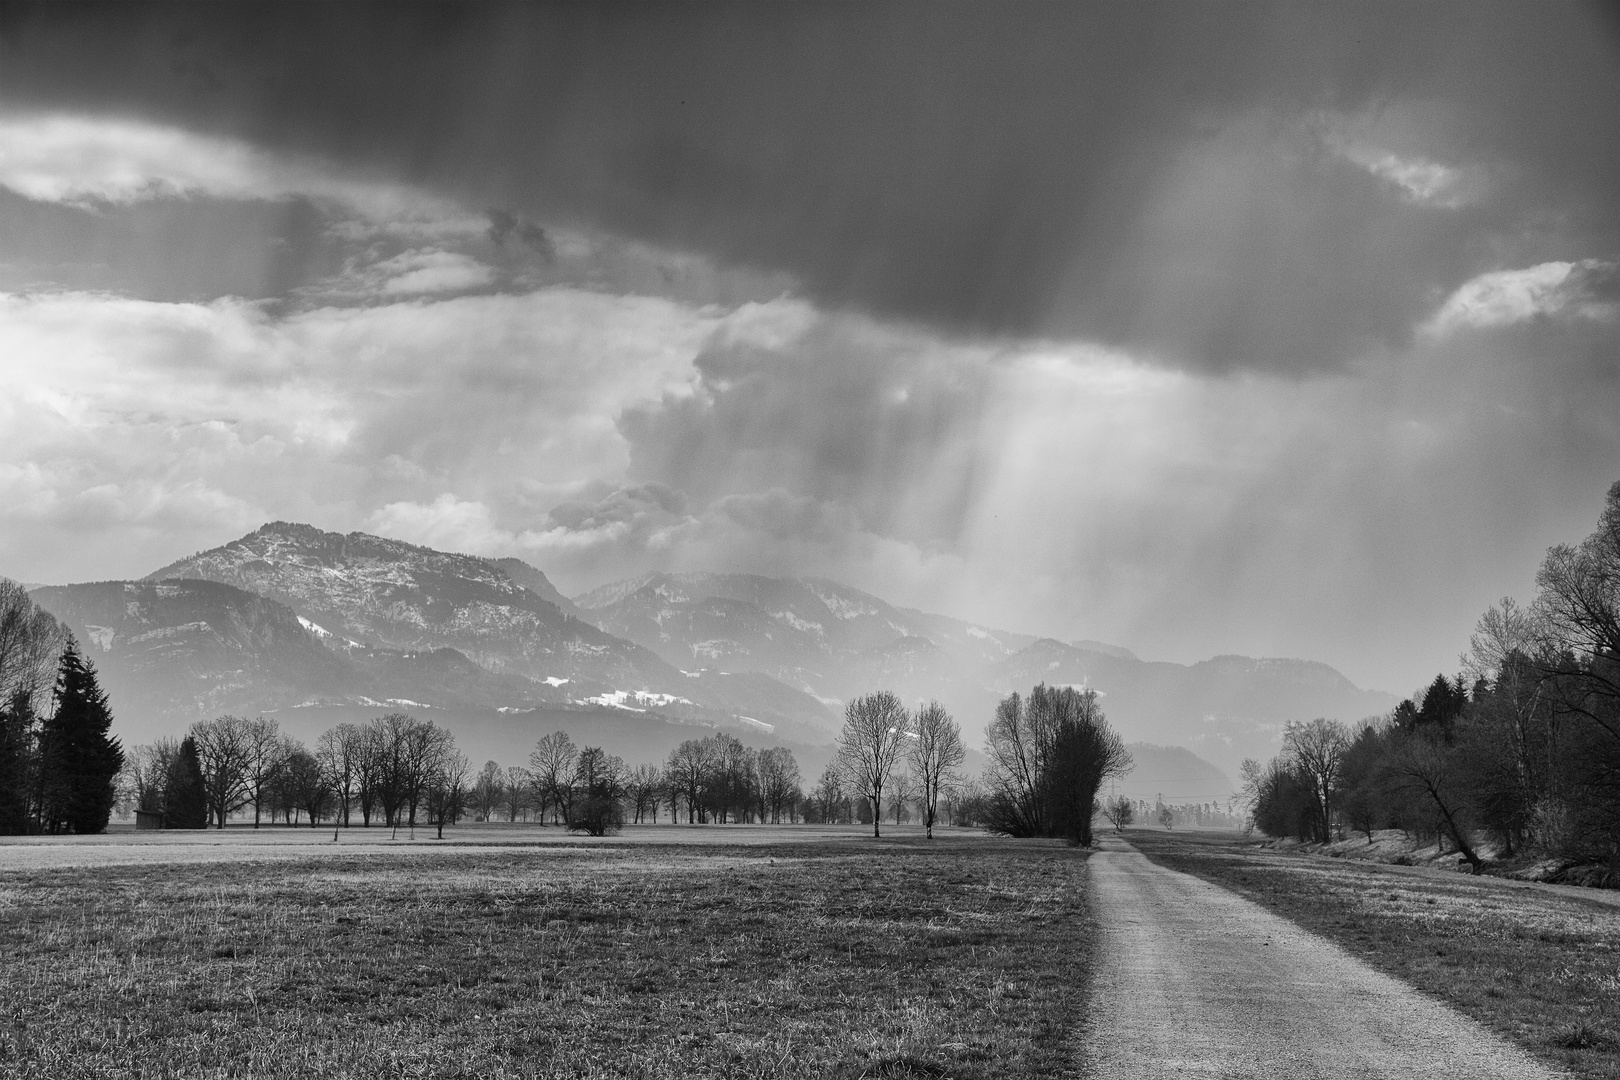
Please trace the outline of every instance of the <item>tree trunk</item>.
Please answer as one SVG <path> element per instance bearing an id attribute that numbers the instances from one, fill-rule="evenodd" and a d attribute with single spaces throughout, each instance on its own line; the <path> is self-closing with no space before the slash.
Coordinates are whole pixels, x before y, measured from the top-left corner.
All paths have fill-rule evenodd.
<path id="1" fill-rule="evenodd" d="M 1449 811 L 1444 811 L 1446 824 L 1459 851 L 1469 863 L 1473 874 L 1477 876 L 1483 872 L 1483 861 L 1464 837 L 1463 832 L 1458 826 Z"/>

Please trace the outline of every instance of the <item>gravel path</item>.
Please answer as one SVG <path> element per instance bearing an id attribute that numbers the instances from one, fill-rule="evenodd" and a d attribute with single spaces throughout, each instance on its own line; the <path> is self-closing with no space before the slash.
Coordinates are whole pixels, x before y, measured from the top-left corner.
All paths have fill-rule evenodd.
<path id="1" fill-rule="evenodd" d="M 1087 1041 L 1096 1077 L 1123 1080 L 1160 1077 L 1379 1078 L 1538 1080 L 1562 1076 L 1457 1012 L 1372 969 L 1331 944 L 1223 888 L 1152 863 L 1123 840 L 1106 837 L 1089 861 L 1092 898 L 1100 926 L 1100 947 Z"/>

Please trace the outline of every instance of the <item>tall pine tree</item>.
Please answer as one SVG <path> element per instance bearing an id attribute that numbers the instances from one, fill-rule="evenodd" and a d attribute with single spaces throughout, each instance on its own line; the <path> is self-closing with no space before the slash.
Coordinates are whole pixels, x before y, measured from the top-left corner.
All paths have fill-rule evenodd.
<path id="1" fill-rule="evenodd" d="M 188 734 L 181 744 L 178 752 L 170 763 L 164 785 L 163 800 L 164 827 L 168 829 L 205 829 L 208 823 L 208 809 L 203 777 L 195 738 Z"/>
<path id="2" fill-rule="evenodd" d="M 37 764 L 36 747 L 38 728 L 30 694 L 18 690 L 9 702 L 0 705 L 0 834 L 23 834 L 33 831 L 34 821 L 33 811 Z"/>
<path id="3" fill-rule="evenodd" d="M 59 662 L 53 715 L 43 723 L 40 738 L 41 822 L 46 832 L 96 833 L 105 830 L 116 798 L 116 779 L 123 765 L 123 754 L 118 739 L 109 735 L 112 718 L 104 692 L 100 689 L 93 667 L 85 661 L 70 637 Z"/>

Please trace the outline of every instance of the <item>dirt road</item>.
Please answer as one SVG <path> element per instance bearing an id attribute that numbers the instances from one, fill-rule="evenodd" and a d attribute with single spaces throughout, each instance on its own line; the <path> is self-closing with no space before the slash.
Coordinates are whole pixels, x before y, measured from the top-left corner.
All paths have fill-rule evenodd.
<path id="1" fill-rule="evenodd" d="M 1107 837 L 1090 859 L 1091 890 L 1100 926 L 1098 965 L 1087 1041 L 1096 1076 L 1103 1078 L 1217 1077 L 1226 1078 L 1385 1078 L 1539 1080 L 1560 1076 L 1484 1028 L 1228 890 L 1154 864 L 1124 841 Z"/>

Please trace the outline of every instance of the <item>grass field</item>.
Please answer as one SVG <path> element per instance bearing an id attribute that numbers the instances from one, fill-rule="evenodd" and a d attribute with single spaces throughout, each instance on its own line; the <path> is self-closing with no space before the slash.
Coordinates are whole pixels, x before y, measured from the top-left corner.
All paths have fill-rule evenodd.
<path id="1" fill-rule="evenodd" d="M 1072 1037 L 1082 1017 L 1092 930 L 1086 911 L 1084 854 L 1058 845 L 961 836 L 941 841 L 823 837 L 814 843 L 727 844 L 720 829 L 715 843 L 476 847 L 400 854 L 373 850 L 270 855 L 263 852 L 177 864 L 159 861 L 51 868 L 0 862 L 0 1074 L 9 1077 L 642 1077 L 1077 1076 Z"/>
<path id="2" fill-rule="evenodd" d="M 1620 909 L 1607 897 L 1519 886 L 1493 879 L 1275 852 L 1212 834 L 1131 830 L 1125 837 L 1156 862 L 1230 888 L 1330 940 L 1374 966 L 1446 1002 L 1519 1043 L 1548 1062 L 1584 1077 L 1620 1078 Z"/>

